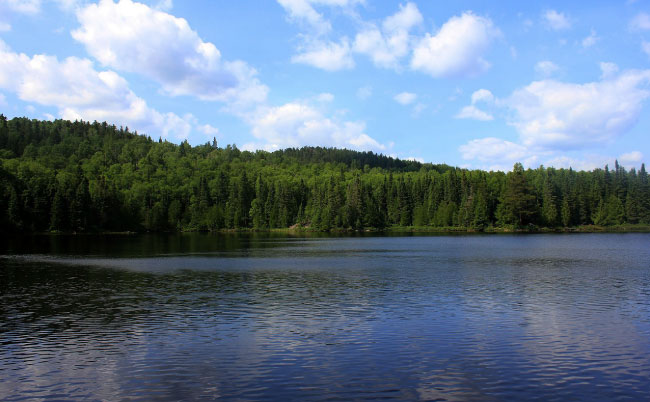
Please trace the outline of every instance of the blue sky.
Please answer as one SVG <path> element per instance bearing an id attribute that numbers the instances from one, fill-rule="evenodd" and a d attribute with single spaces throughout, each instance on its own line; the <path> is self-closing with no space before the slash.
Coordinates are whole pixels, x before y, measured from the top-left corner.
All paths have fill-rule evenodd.
<path id="1" fill-rule="evenodd" d="M 199 0 L 103 1 L 67 0 L 0 0 L 0 111 L 9 117 L 58 118 L 108 121 L 157 138 L 201 144 L 216 137 L 220 144 L 235 144 L 241 149 L 273 149 L 310 145 L 332 146 L 373 151 L 397 157 L 474 168 L 509 170 L 517 160 L 528 167 L 548 166 L 590 169 L 618 160 L 624 167 L 638 167 L 650 153 L 650 6 L 647 1 L 609 2 L 570 2 L 472 1 L 462 2 L 339 0 Z"/>

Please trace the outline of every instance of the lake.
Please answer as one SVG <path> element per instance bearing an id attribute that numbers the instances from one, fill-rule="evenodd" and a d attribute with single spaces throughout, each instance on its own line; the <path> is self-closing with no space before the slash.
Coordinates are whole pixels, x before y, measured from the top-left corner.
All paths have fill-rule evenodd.
<path id="1" fill-rule="evenodd" d="M 0 399 L 9 401 L 28 400 L 345 400 L 368 399 L 432 400 L 647 400 L 650 394 L 650 234 L 598 234 L 347 236 L 265 234 L 181 234 L 173 235 L 40 236 L 8 238 L 0 247 Z"/>

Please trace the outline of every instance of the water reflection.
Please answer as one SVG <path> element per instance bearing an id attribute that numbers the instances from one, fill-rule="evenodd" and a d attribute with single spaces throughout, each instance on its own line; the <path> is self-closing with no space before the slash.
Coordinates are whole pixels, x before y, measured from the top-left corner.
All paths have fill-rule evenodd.
<path id="1" fill-rule="evenodd" d="M 211 399 L 353 399 L 368 398 L 477 400 L 526 399 L 643 399 L 650 391 L 650 258 L 647 235 L 541 236 L 317 237 L 178 235 L 168 236 L 46 237 L 5 244 L 0 271 L 0 396 L 4 399 L 202 400 Z"/>

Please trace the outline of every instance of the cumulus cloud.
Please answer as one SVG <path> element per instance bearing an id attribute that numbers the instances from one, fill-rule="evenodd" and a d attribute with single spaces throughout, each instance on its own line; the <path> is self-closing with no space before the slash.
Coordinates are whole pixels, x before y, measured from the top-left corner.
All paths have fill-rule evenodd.
<path id="1" fill-rule="evenodd" d="M 41 9 L 41 0 L 0 0 L 0 5 L 7 7 L 11 11 L 24 14 L 37 14 Z"/>
<path id="2" fill-rule="evenodd" d="M 394 96 L 394 100 L 400 104 L 403 105 L 408 105 L 414 102 L 417 98 L 417 94 L 408 92 L 403 92 Z"/>
<path id="3" fill-rule="evenodd" d="M 575 157 L 564 154 L 559 154 L 551 152 L 537 152 L 514 142 L 492 137 L 488 137 L 471 141 L 459 147 L 459 151 L 464 160 L 473 161 L 472 166 L 488 170 L 510 171 L 515 163 L 520 162 L 526 167 L 534 168 L 540 165 L 551 166 L 557 168 L 572 168 L 576 170 L 592 170 L 598 168 L 602 168 L 606 165 L 613 166 L 617 159 L 622 166 L 630 167 L 639 166 L 643 159 L 643 154 L 638 151 L 634 151 L 622 154 L 617 157 L 591 153 L 586 154 L 580 157 Z"/>
<path id="4" fill-rule="evenodd" d="M 490 114 L 477 108 L 477 107 L 473 105 L 469 105 L 462 108 L 454 117 L 458 119 L 470 119 L 482 121 L 488 121 L 493 120 L 493 116 Z"/>
<path id="5" fill-rule="evenodd" d="M 564 14 L 551 9 L 546 11 L 542 16 L 544 21 L 549 28 L 557 31 L 569 29 L 571 27 L 571 23 L 568 17 Z"/>
<path id="6" fill-rule="evenodd" d="M 332 30 L 330 21 L 325 18 L 323 14 L 316 10 L 316 6 L 325 6 L 346 9 L 350 9 L 364 0 L 277 0 L 287 13 L 290 20 L 297 22 L 307 30 L 300 37 L 301 44 L 298 48 L 298 53 L 291 58 L 292 62 L 304 64 L 328 71 L 336 71 L 353 68 L 355 64 L 351 52 L 351 46 L 346 36 L 336 41 L 328 40 L 323 37 Z"/>
<path id="7" fill-rule="evenodd" d="M 610 79 L 582 84 L 566 83 L 550 80 L 536 81 L 523 88 L 516 91 L 506 101 L 507 106 L 515 112 L 512 123 L 518 131 L 524 145 L 559 149 L 572 149 L 600 144 L 609 143 L 628 130 L 636 123 L 641 111 L 643 101 L 650 96 L 647 85 L 650 80 L 650 69 L 641 71 L 628 71 Z"/>
<path id="8" fill-rule="evenodd" d="M 6 32 L 11 31 L 11 25 L 8 23 L 7 23 L 0 21 L 0 32 Z"/>
<path id="9" fill-rule="evenodd" d="M 55 56 L 37 55 L 31 57 L 11 51 L 7 45 L 0 41 L 0 88 L 13 92 L 23 101 L 57 107 L 61 118 L 73 120 L 80 119 L 91 121 L 108 121 L 146 132 L 151 135 L 173 136 L 177 138 L 186 138 L 191 130 L 191 123 L 193 119 L 191 115 L 180 117 L 173 113 L 161 113 L 149 107 L 143 99 L 138 97 L 130 90 L 126 81 L 113 71 L 95 71 L 90 60 L 70 57 L 60 61 Z"/>
<path id="10" fill-rule="evenodd" d="M 629 26 L 631 30 L 638 31 L 650 30 L 650 15 L 646 13 L 641 12 L 634 17 L 630 22 Z"/>
<path id="11" fill-rule="evenodd" d="M 623 154 L 618 157 L 618 159 L 622 164 L 627 165 L 634 165 L 641 162 L 643 159 L 643 155 L 641 152 L 637 151 L 631 151 L 633 152 L 625 153 Z"/>
<path id="12" fill-rule="evenodd" d="M 171 11 L 173 7 L 173 1 L 171 0 L 160 0 L 156 3 L 155 7 L 156 9 L 167 12 Z"/>
<path id="13" fill-rule="evenodd" d="M 409 30 L 413 27 L 422 24 L 423 18 L 416 4 L 411 2 L 409 2 L 404 5 L 399 6 L 399 11 L 395 14 L 386 18 L 383 23 L 383 31 L 390 33 Z"/>
<path id="14" fill-rule="evenodd" d="M 513 142 L 493 137 L 472 140 L 465 144 L 460 146 L 459 150 L 463 159 L 468 160 L 473 160 L 489 164 L 495 170 L 506 170 L 512 167 L 514 163 L 530 158 L 528 151 L 524 146 Z"/>
<path id="15" fill-rule="evenodd" d="M 461 152 L 463 159 L 470 160 L 477 159 L 481 161 L 490 161 L 502 159 L 512 160 L 516 161 L 526 156 L 527 152 L 526 148 L 516 143 L 493 137 L 472 140 L 458 148 Z"/>
<path id="16" fill-rule="evenodd" d="M 411 116 L 415 118 L 419 117 L 423 111 L 427 109 L 428 106 L 426 104 L 422 103 L 418 103 L 413 107 L 412 111 Z"/>
<path id="17" fill-rule="evenodd" d="M 601 79 L 607 79 L 611 78 L 615 76 L 619 69 L 619 68 L 615 63 L 607 62 L 600 62 L 599 64 L 601 71 Z"/>
<path id="18" fill-rule="evenodd" d="M 641 45 L 641 48 L 644 53 L 649 56 L 650 56 L 650 42 L 643 41 Z"/>
<path id="19" fill-rule="evenodd" d="M 421 24 L 423 19 L 418 9 L 416 4 L 410 2 L 404 5 L 400 5 L 400 10 L 395 14 L 386 18 L 383 22 L 381 29 L 374 24 L 369 24 L 357 34 L 354 43 L 354 50 L 359 53 L 369 56 L 376 66 L 386 68 L 397 68 L 399 65 L 399 60 L 408 54 L 411 44 L 412 39 L 408 32 L 415 26 Z"/>
<path id="20" fill-rule="evenodd" d="M 0 12 L 4 6 L 5 7 L 12 12 L 30 15 L 34 15 L 40 13 L 42 10 L 42 0 L 0 0 Z M 52 0 L 62 9 L 68 11 L 72 10 L 84 0 Z"/>
<path id="21" fill-rule="evenodd" d="M 493 94 L 489 90 L 485 89 L 480 89 L 476 91 L 471 95 L 471 100 L 472 104 L 476 104 L 478 102 L 484 102 L 489 103 L 493 102 L 494 98 Z"/>
<path id="22" fill-rule="evenodd" d="M 320 93 L 316 98 L 317 101 L 322 102 L 328 103 L 333 101 L 334 99 L 334 95 L 330 93 Z"/>
<path id="23" fill-rule="evenodd" d="M 490 67 L 490 63 L 483 58 L 484 54 L 488 49 L 493 39 L 499 35 L 499 31 L 488 18 L 475 15 L 470 12 L 466 12 L 459 16 L 453 17 L 446 22 L 434 36 L 428 33 L 415 47 L 411 61 L 411 68 L 420 71 L 427 73 L 434 77 L 447 77 L 474 76 L 485 71 Z"/>
<path id="24" fill-rule="evenodd" d="M 347 39 L 343 38 L 339 43 L 326 41 L 312 41 L 303 48 L 302 52 L 292 57 L 292 62 L 305 64 L 328 71 L 336 71 L 353 68 L 355 64 L 353 58 L 352 60 L 350 45 Z"/>
<path id="25" fill-rule="evenodd" d="M 477 161 L 485 166 L 506 166 L 519 160 L 531 166 L 537 163 L 559 167 L 572 167 L 580 169 L 592 169 L 613 162 L 612 158 L 599 155 L 590 155 L 580 158 L 573 158 L 566 155 L 577 152 L 582 153 L 611 143 L 624 134 L 635 125 L 640 115 L 644 101 L 650 96 L 650 70 L 630 70 L 619 73 L 615 63 L 600 63 L 603 74 L 600 81 L 581 84 L 546 80 L 536 81 L 514 92 L 507 98 L 493 101 L 495 105 L 509 109 L 511 117 L 509 124 L 515 127 L 519 135 L 517 143 L 492 137 L 473 140 L 458 148 L 464 159 Z M 642 154 L 636 150 L 619 156 L 619 160 L 629 164 L 638 163 L 642 158 Z"/>
<path id="26" fill-rule="evenodd" d="M 629 153 L 623 154 L 617 157 L 598 154 L 588 154 L 582 157 L 572 157 L 564 155 L 547 158 L 543 164 L 547 166 L 552 166 L 558 168 L 568 168 L 570 167 L 576 170 L 593 170 L 598 168 L 602 168 L 606 165 L 613 166 L 616 160 L 623 166 L 628 168 L 638 166 L 642 159 L 643 155 L 639 151 L 634 151 Z"/>
<path id="27" fill-rule="evenodd" d="M 596 34 L 596 30 L 592 29 L 589 36 L 585 37 L 581 42 L 583 47 L 587 48 L 592 46 L 600 39 Z"/>
<path id="28" fill-rule="evenodd" d="M 541 61 L 535 64 L 535 72 L 539 75 L 546 77 L 547 77 L 559 70 L 559 67 L 554 63 L 550 61 L 546 60 L 545 61 Z"/>
<path id="29" fill-rule="evenodd" d="M 196 129 L 200 132 L 206 135 L 208 138 L 217 136 L 219 133 L 219 129 L 209 124 L 203 124 L 205 125 L 200 125 L 196 126 Z"/>
<path id="30" fill-rule="evenodd" d="M 269 88 L 259 82 L 256 70 L 242 61 L 227 61 L 222 59 L 220 51 L 211 42 L 204 42 L 185 20 L 131 0 L 120 0 L 117 4 L 110 0 L 102 0 L 97 4 L 91 4 L 77 11 L 77 17 L 82 27 L 72 32 L 73 38 L 85 45 L 87 51 L 103 65 L 123 71 L 139 73 L 160 83 L 164 92 L 170 95 L 191 95 L 203 100 L 213 100 L 241 104 L 246 104 L 264 101 Z"/>
<path id="31" fill-rule="evenodd" d="M 492 104 L 494 101 L 494 96 L 488 89 L 479 89 L 472 94 L 471 99 L 471 104 L 462 108 L 454 117 L 458 119 L 470 119 L 482 121 L 488 121 L 493 120 L 493 116 L 487 112 L 481 110 L 475 106 L 478 103 Z"/>
<path id="32" fill-rule="evenodd" d="M 331 30 L 331 25 L 323 16 L 314 9 L 308 0 L 278 0 L 278 2 L 285 10 L 288 14 L 290 19 L 298 22 L 305 23 L 316 30 L 320 35 Z"/>
<path id="33" fill-rule="evenodd" d="M 363 86 L 365 87 L 361 87 L 357 90 L 356 95 L 359 99 L 364 100 L 365 100 L 372 96 L 372 87 L 370 86 Z"/>
<path id="34" fill-rule="evenodd" d="M 324 6 L 344 8 L 348 8 L 364 1 L 362 0 L 277 0 L 287 13 L 290 20 L 300 23 L 314 31 L 315 35 L 322 35 L 331 31 L 331 23 L 320 13 L 315 8 L 315 6 Z"/>
<path id="35" fill-rule="evenodd" d="M 263 107 L 249 119 L 253 136 L 261 142 L 246 144 L 243 149 L 251 149 L 262 148 L 267 150 L 314 145 L 331 146 L 362 150 L 382 151 L 387 148 L 365 133 L 365 122 L 346 121 L 326 116 L 324 112 L 316 107 L 304 102 L 292 102 L 276 107 Z"/>

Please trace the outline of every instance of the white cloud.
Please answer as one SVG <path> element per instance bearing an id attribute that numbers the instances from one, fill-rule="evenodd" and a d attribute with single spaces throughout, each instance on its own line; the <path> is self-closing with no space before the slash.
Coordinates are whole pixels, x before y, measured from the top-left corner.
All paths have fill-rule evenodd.
<path id="1" fill-rule="evenodd" d="M 11 11 L 22 14 L 33 15 L 40 13 L 42 10 L 42 0 L 0 0 L 0 10 L 2 10 L 2 6 L 4 6 Z M 71 11 L 84 0 L 51 0 L 55 3 L 62 9 L 66 11 Z"/>
<path id="2" fill-rule="evenodd" d="M 599 64 L 601 71 L 601 79 L 608 79 L 614 77 L 617 72 L 618 72 L 619 68 L 615 63 L 607 62 L 600 62 Z"/>
<path id="3" fill-rule="evenodd" d="M 641 45 L 642 50 L 646 55 L 650 56 L 650 42 L 643 41 Z"/>
<path id="4" fill-rule="evenodd" d="M 471 99 L 472 104 L 476 104 L 478 102 L 482 102 L 491 103 L 495 100 L 493 95 L 489 90 L 485 89 L 479 89 L 472 94 Z"/>
<path id="5" fill-rule="evenodd" d="M 394 96 L 394 100 L 402 105 L 408 105 L 414 102 L 417 98 L 417 94 L 413 93 L 406 92 L 402 92 Z"/>
<path id="6" fill-rule="evenodd" d="M 625 153 L 623 154 L 618 157 L 618 160 L 624 165 L 633 165 L 638 163 L 642 161 L 643 159 L 643 155 L 641 152 L 637 151 L 631 151 L 633 152 Z"/>
<path id="7" fill-rule="evenodd" d="M 493 120 L 493 116 L 488 113 L 477 108 L 473 105 L 469 105 L 462 108 L 454 117 L 458 119 L 472 119 L 482 121 L 488 121 Z"/>
<path id="8" fill-rule="evenodd" d="M 0 0 L 0 5 L 4 5 L 10 10 L 18 13 L 29 14 L 36 14 L 40 12 L 41 8 L 41 0 Z"/>
<path id="9" fill-rule="evenodd" d="M 160 0 L 156 3 L 155 8 L 162 11 L 167 12 L 171 11 L 173 8 L 173 1 L 171 0 Z"/>
<path id="10" fill-rule="evenodd" d="M 514 163 L 523 160 L 528 157 L 528 151 L 524 146 L 508 141 L 492 137 L 472 140 L 465 144 L 460 146 L 459 150 L 463 159 L 468 160 L 477 160 L 486 163 L 492 163 L 496 161 L 502 163 L 511 168 Z"/>
<path id="11" fill-rule="evenodd" d="M 650 30 L 650 15 L 646 13 L 641 12 L 632 19 L 630 23 L 630 29 L 635 31 Z"/>
<path id="12" fill-rule="evenodd" d="M 349 8 L 355 5 L 363 2 L 363 0 L 277 0 L 288 14 L 290 20 L 300 23 L 313 30 L 316 35 L 322 35 L 331 31 L 331 24 L 322 14 L 317 11 L 314 6 L 325 6 L 343 8 Z"/>
<path id="13" fill-rule="evenodd" d="M 466 166 L 490 170 L 510 171 L 515 163 L 520 162 L 526 167 L 534 168 L 540 165 L 551 166 L 557 168 L 572 168 L 576 170 L 592 170 L 598 168 L 602 168 L 606 165 L 613 166 L 616 159 L 624 166 L 630 167 L 638 164 L 642 161 L 643 155 L 637 151 L 632 152 L 621 155 L 617 158 L 596 154 L 586 154 L 581 157 L 573 157 L 568 155 L 551 152 L 534 151 L 517 143 L 493 137 L 489 137 L 470 141 L 458 148 L 463 159 L 475 162 Z"/>
<path id="14" fill-rule="evenodd" d="M 147 106 L 146 102 L 137 96 L 130 90 L 126 81 L 113 71 L 95 71 L 90 60 L 70 57 L 60 61 L 54 56 L 41 55 L 29 56 L 12 52 L 4 42 L 0 41 L 0 88 L 13 92 L 23 101 L 57 107 L 61 118 L 72 120 L 81 119 L 89 121 L 108 121 L 118 125 L 127 125 L 134 129 L 144 131 L 151 135 L 172 135 L 178 138 L 185 138 L 191 130 L 191 122 L 193 118 L 189 115 L 182 118 L 172 113 L 161 113 Z"/>
<path id="15" fill-rule="evenodd" d="M 292 57 L 292 62 L 305 64 L 328 71 L 336 71 L 353 68 L 354 66 L 354 60 L 352 59 L 350 46 L 347 39 L 343 38 L 340 43 L 320 41 L 311 41 L 302 52 Z"/>
<path id="16" fill-rule="evenodd" d="M 489 113 L 479 109 L 475 105 L 480 102 L 490 105 L 494 103 L 494 96 L 488 89 L 479 89 L 472 94 L 471 99 L 471 104 L 462 108 L 454 117 L 457 119 L 470 119 L 482 121 L 488 121 L 493 120 L 493 116 Z"/>
<path id="17" fill-rule="evenodd" d="M 72 32 L 73 38 L 84 44 L 87 51 L 104 65 L 123 71 L 139 73 L 160 83 L 164 91 L 170 95 L 191 95 L 203 100 L 215 100 L 238 104 L 247 104 L 265 101 L 268 89 L 258 81 L 256 71 L 244 62 L 222 60 L 220 52 L 212 43 L 203 41 L 190 27 L 186 20 L 129 0 L 122 0 L 115 4 L 112 0 L 102 0 L 97 4 L 93 4 L 79 10 L 76 15 L 82 27 Z"/>
<path id="18" fill-rule="evenodd" d="M 214 137 L 218 135 L 219 135 L 219 129 L 210 125 L 211 124 L 206 124 L 202 125 L 198 125 L 196 128 L 198 131 L 204 134 L 208 137 Z"/>
<path id="19" fill-rule="evenodd" d="M 592 29 L 589 36 L 585 37 L 582 41 L 582 46 L 586 48 L 593 46 L 600 38 L 596 35 L 596 30 Z"/>
<path id="20" fill-rule="evenodd" d="M 607 156 L 599 154 L 588 154 L 582 157 L 577 158 L 571 157 L 565 155 L 552 157 L 545 160 L 544 165 L 559 168 L 568 168 L 570 167 L 576 170 L 583 170 L 587 171 L 599 168 L 603 169 L 605 165 L 613 166 L 616 160 L 620 161 L 621 166 L 628 168 L 638 166 L 642 160 L 643 156 L 640 152 L 636 151 L 623 154 L 616 158 L 612 156 Z"/>
<path id="21" fill-rule="evenodd" d="M 560 13 L 555 10 L 550 9 L 546 11 L 543 15 L 543 19 L 549 28 L 556 31 L 569 29 L 571 26 L 569 19 L 564 13 Z"/>
<path id="22" fill-rule="evenodd" d="M 4 94 L 0 93 L 0 106 L 6 106 L 8 105 L 6 101 L 6 96 L 5 98 Z"/>
<path id="23" fill-rule="evenodd" d="M 602 81 L 582 84 L 566 83 L 550 80 L 536 81 L 516 91 L 504 102 L 514 113 L 514 118 L 511 124 L 515 126 L 524 145 L 546 148 L 559 149 L 578 148 L 608 143 L 624 133 L 636 123 L 641 111 L 643 101 L 650 96 L 650 92 L 646 88 L 650 78 L 650 70 L 637 71 L 633 70 Z"/>
<path id="24" fill-rule="evenodd" d="M 308 0 L 278 0 L 278 2 L 285 10 L 289 14 L 289 18 L 295 21 L 307 23 L 311 27 L 316 30 L 318 34 L 324 34 L 331 30 L 331 24 L 324 19 L 323 15 L 317 12 L 312 6 Z"/>
<path id="25" fill-rule="evenodd" d="M 542 61 L 538 62 L 535 66 L 535 72 L 539 75 L 544 76 L 542 77 L 547 77 L 559 70 L 559 67 L 554 63 L 550 61 L 546 60 L 547 61 Z"/>
<path id="26" fill-rule="evenodd" d="M 252 149 L 261 148 L 272 150 L 290 147 L 298 147 L 310 145 L 333 146 L 337 147 L 364 150 L 382 151 L 387 148 L 365 133 L 365 126 L 364 122 L 344 121 L 336 118 L 328 117 L 320 110 L 313 106 L 302 102 L 292 102 L 280 106 L 261 108 L 250 120 L 253 136 L 262 142 L 246 144 L 243 149 Z"/>
<path id="27" fill-rule="evenodd" d="M 55 0 L 55 1 L 61 9 L 65 10 L 66 11 L 72 11 L 82 4 L 87 0 Z"/>
<path id="28" fill-rule="evenodd" d="M 365 100 L 372 96 L 373 91 L 371 86 L 363 86 L 365 87 L 360 87 L 357 91 L 356 95 L 359 99 L 364 100 Z"/>
<path id="29" fill-rule="evenodd" d="M 399 59 L 405 56 L 408 52 L 408 33 L 403 32 L 390 38 L 386 38 L 377 27 L 373 27 L 360 32 L 356 35 L 353 48 L 355 52 L 368 55 L 376 66 L 386 68 L 397 68 Z"/>
<path id="30" fill-rule="evenodd" d="M 6 32 L 11 31 L 12 28 L 10 24 L 9 23 L 1 22 L 0 20 L 0 32 Z"/>
<path id="31" fill-rule="evenodd" d="M 334 99 L 334 95 L 330 93 L 320 93 L 316 98 L 317 101 L 327 103 L 332 102 Z"/>
<path id="32" fill-rule="evenodd" d="M 607 157 L 600 155 L 586 155 L 585 157 L 579 158 L 570 157 L 565 155 L 555 156 L 550 158 L 545 161 L 544 165 L 559 168 L 572 168 L 576 170 L 592 170 L 598 168 L 602 168 L 606 165 L 613 165 L 614 158 Z"/>
<path id="33" fill-rule="evenodd" d="M 493 39 L 500 34 L 490 19 L 474 15 L 470 12 L 466 12 L 459 16 L 453 17 L 447 21 L 435 35 L 427 34 L 415 47 L 411 61 L 411 68 L 420 71 L 427 73 L 434 77 L 474 76 L 487 70 L 490 65 L 483 57 Z"/>
<path id="34" fill-rule="evenodd" d="M 400 10 L 395 14 L 386 18 L 383 23 L 383 30 L 390 33 L 402 31 L 408 31 L 413 27 L 422 24 L 423 18 L 416 4 L 411 2 L 409 2 L 404 5 L 400 5 Z"/>
<path id="35" fill-rule="evenodd" d="M 484 167 L 509 169 L 508 165 L 518 161 L 530 166 L 541 163 L 548 166 L 565 167 L 587 170 L 613 163 L 613 158 L 583 152 L 611 143 L 630 129 L 638 121 L 644 100 L 650 97 L 650 70 L 630 70 L 617 74 L 618 67 L 612 63 L 600 63 L 603 74 L 601 81 L 581 84 L 559 82 L 554 80 L 536 81 L 516 91 L 508 98 L 495 101 L 496 105 L 510 109 L 512 117 L 509 123 L 517 129 L 520 138 L 516 143 L 493 137 L 473 140 L 458 148 L 464 159 L 477 161 Z M 643 156 L 638 150 L 619 155 L 619 160 L 629 164 L 639 163 Z M 568 155 L 579 152 L 584 156 L 577 158 Z"/>
<path id="36" fill-rule="evenodd" d="M 410 2 L 405 5 L 400 5 L 400 10 L 395 14 L 386 18 L 383 22 L 381 31 L 375 24 L 370 24 L 356 35 L 353 48 L 356 52 L 368 55 L 376 66 L 386 68 L 398 68 L 400 59 L 407 55 L 410 49 L 412 39 L 408 32 L 415 26 L 421 24 L 423 19 L 418 9 L 416 4 Z"/>
<path id="37" fill-rule="evenodd" d="M 412 111 L 411 116 L 415 118 L 419 117 L 422 112 L 427 108 L 427 105 L 423 103 L 418 103 L 413 107 Z"/>

